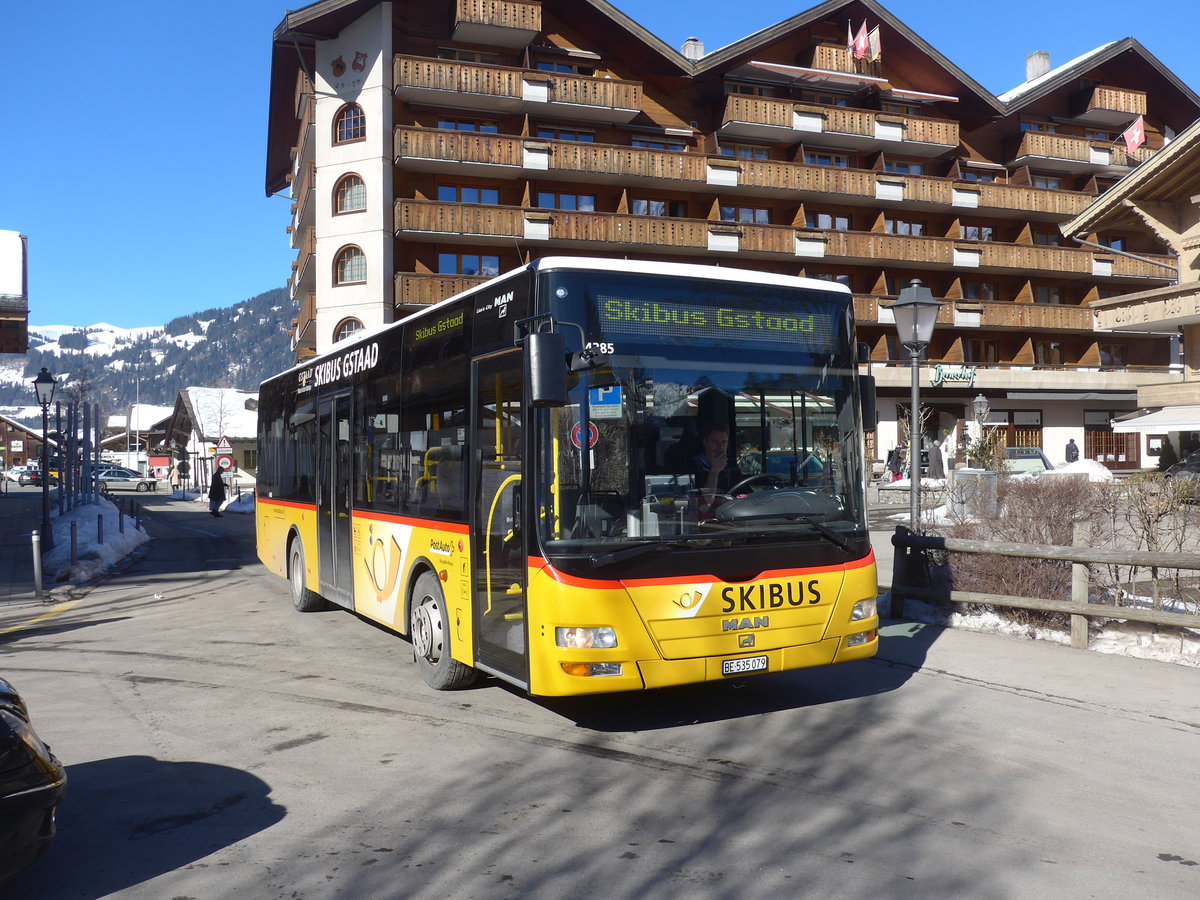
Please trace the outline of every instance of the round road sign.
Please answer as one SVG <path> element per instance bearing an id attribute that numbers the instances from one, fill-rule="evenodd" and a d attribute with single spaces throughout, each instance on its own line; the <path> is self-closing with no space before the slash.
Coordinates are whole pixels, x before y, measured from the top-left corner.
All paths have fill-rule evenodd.
<path id="1" fill-rule="evenodd" d="M 222 471 L 227 471 L 233 468 L 233 460 L 231 456 L 219 456 L 216 460 L 216 464 Z"/>
<path id="2" fill-rule="evenodd" d="M 580 423 L 576 423 L 572 428 L 570 437 L 572 443 L 576 449 L 582 449 L 581 436 L 582 438 L 582 427 Z M 597 427 L 594 423 L 588 422 L 588 448 L 593 449 L 598 441 L 599 436 Z"/>

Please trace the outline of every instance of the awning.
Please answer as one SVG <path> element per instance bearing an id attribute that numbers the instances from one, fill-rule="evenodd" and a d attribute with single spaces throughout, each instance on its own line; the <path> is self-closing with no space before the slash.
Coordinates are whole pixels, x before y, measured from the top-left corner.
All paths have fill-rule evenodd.
<path id="1" fill-rule="evenodd" d="M 1170 407 L 1135 418 L 1113 423 L 1114 433 L 1160 433 L 1195 430 L 1200 432 L 1200 406 L 1186 406 Z"/>

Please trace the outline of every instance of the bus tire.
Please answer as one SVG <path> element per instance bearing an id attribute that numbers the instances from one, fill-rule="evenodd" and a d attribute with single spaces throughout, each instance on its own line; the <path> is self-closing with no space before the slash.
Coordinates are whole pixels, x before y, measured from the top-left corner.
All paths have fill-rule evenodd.
<path id="1" fill-rule="evenodd" d="M 410 605 L 410 636 L 414 651 L 414 657 L 423 680 L 435 690 L 455 690 L 470 686 L 477 677 L 476 671 L 451 657 L 451 632 L 447 608 L 439 582 L 434 573 L 426 571 L 416 579 Z"/>
<path id="2" fill-rule="evenodd" d="M 325 610 L 329 608 L 328 602 L 318 594 L 308 589 L 306 583 L 304 553 L 302 543 L 298 537 L 289 544 L 288 557 L 288 577 L 293 605 L 298 612 L 312 612 Z"/>

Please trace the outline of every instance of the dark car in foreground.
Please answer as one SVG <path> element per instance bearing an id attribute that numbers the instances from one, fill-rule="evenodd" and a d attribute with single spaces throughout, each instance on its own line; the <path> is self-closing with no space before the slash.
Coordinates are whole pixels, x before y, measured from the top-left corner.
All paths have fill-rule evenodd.
<path id="1" fill-rule="evenodd" d="M 1200 449 L 1188 454 L 1174 464 L 1167 468 L 1164 474 L 1168 478 L 1193 479 L 1200 479 Z"/>
<path id="2" fill-rule="evenodd" d="M 66 774 L 62 765 L 33 729 L 25 703 L 11 684 L 0 677 L 0 881 L 33 863 L 46 852 L 55 835 L 55 813 L 66 787 Z"/>

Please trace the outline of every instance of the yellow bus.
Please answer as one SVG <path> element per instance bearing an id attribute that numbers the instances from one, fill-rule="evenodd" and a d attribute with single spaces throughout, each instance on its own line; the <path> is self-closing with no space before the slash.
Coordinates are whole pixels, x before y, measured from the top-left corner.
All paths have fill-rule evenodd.
<path id="1" fill-rule="evenodd" d="M 259 396 L 258 555 L 270 570 L 290 581 L 292 600 L 300 612 L 343 606 L 410 639 L 421 675 L 433 689 L 459 689 L 485 673 L 539 696 L 582 695 L 723 680 L 871 657 L 877 649 L 876 570 L 866 527 L 863 420 L 874 421 L 874 386 L 858 372 L 851 293 L 835 283 L 737 269 L 651 262 L 546 257 L 370 333 L 363 333 L 263 383 Z"/>

